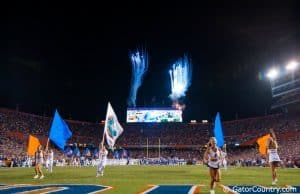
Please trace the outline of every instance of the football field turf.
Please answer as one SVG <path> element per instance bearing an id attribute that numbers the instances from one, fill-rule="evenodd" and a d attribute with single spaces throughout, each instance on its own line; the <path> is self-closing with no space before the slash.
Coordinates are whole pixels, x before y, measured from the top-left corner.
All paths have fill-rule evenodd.
<path id="1" fill-rule="evenodd" d="M 130 193 L 138 193 L 151 187 L 148 185 L 198 185 L 200 193 L 208 193 L 209 189 L 209 179 L 207 167 L 201 166 L 107 166 L 103 177 L 96 178 L 96 167 L 83 167 L 79 168 L 71 167 L 55 167 L 52 174 L 49 173 L 44 169 L 45 178 L 41 180 L 37 179 L 38 180 L 33 179 L 34 173 L 34 168 L 0 168 L 0 184 L 29 184 L 34 185 L 57 184 L 78 184 L 89 185 L 93 184 L 113 187 L 110 189 L 103 192 L 108 194 L 113 193 L 123 194 Z M 221 184 L 226 185 L 254 185 L 271 186 L 271 173 L 269 168 L 239 167 L 231 167 L 226 171 L 222 170 L 222 177 Z M 289 185 L 300 186 L 300 169 L 289 169 L 279 168 L 278 171 L 279 176 L 278 187 L 282 187 Z M 224 193 L 221 188 L 217 188 L 215 193 Z"/>

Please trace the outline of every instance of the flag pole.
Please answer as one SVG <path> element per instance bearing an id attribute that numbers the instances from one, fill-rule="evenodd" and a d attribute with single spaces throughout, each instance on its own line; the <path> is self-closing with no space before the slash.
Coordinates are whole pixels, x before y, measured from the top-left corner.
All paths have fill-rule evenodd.
<path id="1" fill-rule="evenodd" d="M 54 119 L 55 114 L 57 110 L 56 108 L 52 119 L 52 122 L 50 121 L 50 123 L 48 124 L 48 130 L 50 128 L 50 130 L 51 130 L 51 125 L 52 125 Z M 48 135 L 47 143 L 46 143 L 46 152 L 48 150 L 48 145 L 49 145 L 49 136 L 50 136 L 50 134 Z M 43 118 L 44 121 L 44 118 Z M 51 132 L 51 131 L 50 131 Z"/>
<path id="2" fill-rule="evenodd" d="M 107 124 L 108 116 L 108 111 L 110 103 L 109 101 L 107 107 L 107 108 L 105 121 L 103 135 L 101 143 L 102 148 L 104 144 L 104 139 L 105 137 Z"/>
<path id="3" fill-rule="evenodd" d="M 270 128 L 270 132 L 272 135 L 274 139 L 275 140 L 276 140 L 276 136 L 274 131 L 273 128 Z"/>
<path id="4" fill-rule="evenodd" d="M 48 151 L 49 139 L 50 134 L 49 133 L 48 137 L 45 150 Z M 51 130 L 51 126 L 54 119 L 55 113 L 54 114 L 54 115 L 52 119 L 52 123 L 51 121 L 48 125 L 48 130 L 50 128 Z M 55 111 L 56 113 L 57 108 Z M 43 119 L 44 121 L 44 118 Z"/>

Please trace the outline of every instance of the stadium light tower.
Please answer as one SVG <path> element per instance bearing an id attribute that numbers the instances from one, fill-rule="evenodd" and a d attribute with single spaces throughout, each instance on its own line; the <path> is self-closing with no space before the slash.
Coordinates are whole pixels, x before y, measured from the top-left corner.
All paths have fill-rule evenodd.
<path id="1" fill-rule="evenodd" d="M 291 62 L 287 64 L 285 68 L 287 69 L 285 70 L 292 72 L 296 70 L 299 64 L 299 63 L 295 61 L 291 61 Z"/>
<path id="2" fill-rule="evenodd" d="M 273 68 L 270 70 L 269 71 L 266 75 L 271 81 L 274 80 L 278 77 L 279 73 L 278 69 L 274 68 Z"/>
<path id="3" fill-rule="evenodd" d="M 300 75 L 299 62 L 294 60 L 289 62 L 289 63 L 285 65 L 285 70 L 282 70 L 282 68 L 278 67 L 274 67 L 267 72 L 266 77 L 270 80 L 271 88 L 272 100 L 272 104 L 271 109 L 275 109 L 279 108 L 286 112 L 287 111 L 287 107 L 291 107 L 290 105 L 298 103 L 300 103 Z M 281 69 L 282 71 L 280 72 Z M 292 109 L 294 108 L 293 106 Z"/>

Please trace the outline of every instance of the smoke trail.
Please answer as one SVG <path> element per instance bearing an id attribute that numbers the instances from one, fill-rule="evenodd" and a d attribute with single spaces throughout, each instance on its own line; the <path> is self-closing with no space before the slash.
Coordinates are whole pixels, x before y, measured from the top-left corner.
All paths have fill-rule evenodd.
<path id="1" fill-rule="evenodd" d="M 191 60 L 185 55 L 184 57 L 177 60 L 173 65 L 171 70 L 169 70 L 170 77 L 171 81 L 171 92 L 170 97 L 173 101 L 174 102 L 178 102 L 178 99 L 181 97 L 185 96 L 185 93 L 190 85 L 191 85 L 192 71 L 192 67 Z"/>
<path id="2" fill-rule="evenodd" d="M 147 70 L 148 66 L 148 55 L 146 51 L 140 50 L 142 51 L 137 50 L 136 52 L 130 52 L 129 55 L 131 62 L 132 70 L 132 74 L 131 85 L 130 94 L 128 100 L 128 106 L 131 107 L 135 107 L 136 105 L 136 100 L 137 92 L 142 83 L 142 80 L 144 75 Z"/>

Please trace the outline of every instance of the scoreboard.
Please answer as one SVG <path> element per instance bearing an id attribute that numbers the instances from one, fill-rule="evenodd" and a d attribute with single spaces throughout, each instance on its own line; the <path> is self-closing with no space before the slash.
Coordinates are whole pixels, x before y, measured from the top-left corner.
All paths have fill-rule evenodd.
<path id="1" fill-rule="evenodd" d="M 150 122 L 157 122 L 155 123 L 164 122 L 182 122 L 182 110 L 180 110 L 173 108 L 128 108 L 127 111 L 127 123 Z"/>

